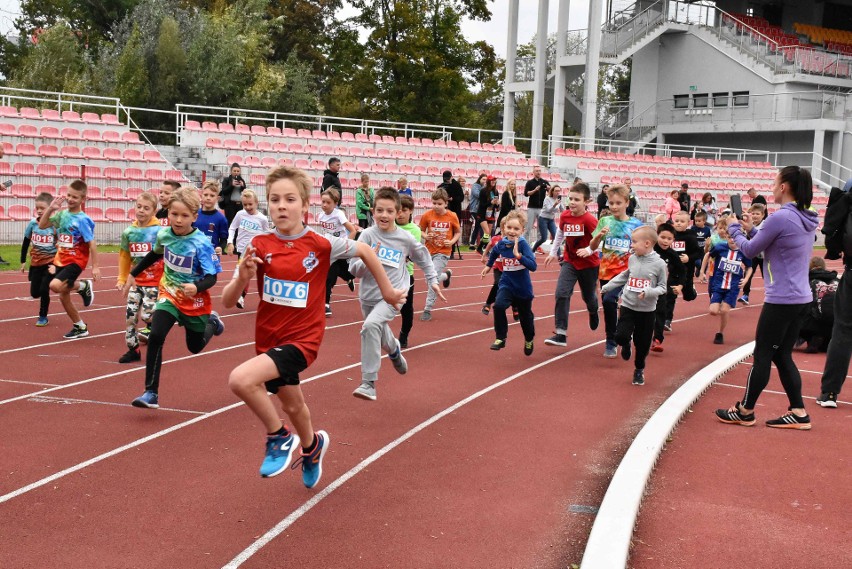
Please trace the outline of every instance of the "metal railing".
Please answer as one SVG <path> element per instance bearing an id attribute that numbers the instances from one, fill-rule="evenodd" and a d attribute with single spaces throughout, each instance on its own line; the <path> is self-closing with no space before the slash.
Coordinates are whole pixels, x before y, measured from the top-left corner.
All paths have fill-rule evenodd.
<path id="1" fill-rule="evenodd" d="M 604 29 L 602 33 L 600 53 L 602 57 L 617 57 L 619 53 L 643 38 L 664 23 L 666 19 L 666 2 L 661 0 L 649 6 L 616 29 Z"/>
<path id="2" fill-rule="evenodd" d="M 0 86 L 0 105 L 4 106 L 46 108 L 55 109 L 60 112 L 66 110 L 79 112 L 84 109 L 88 112 L 109 112 L 121 118 L 121 106 L 118 98 L 76 94 L 24 89 Z"/>

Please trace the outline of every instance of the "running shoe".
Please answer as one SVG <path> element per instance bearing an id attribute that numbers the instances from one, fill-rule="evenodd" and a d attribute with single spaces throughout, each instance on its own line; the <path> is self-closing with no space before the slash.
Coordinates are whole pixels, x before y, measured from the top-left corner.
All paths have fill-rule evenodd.
<path id="1" fill-rule="evenodd" d="M 567 339 L 566 335 L 557 333 L 543 341 L 547 345 L 559 346 L 563 347 L 567 346 Z"/>
<path id="2" fill-rule="evenodd" d="M 48 318 L 46 317 L 39 317 L 36 324 L 34 325 L 37 327 L 44 327 L 48 325 Z"/>
<path id="3" fill-rule="evenodd" d="M 80 326 L 75 324 L 71 330 L 63 336 L 66 339 L 74 339 L 86 337 L 89 333 L 86 325 Z"/>
<path id="4" fill-rule="evenodd" d="M 632 354 L 631 342 L 629 341 L 622 346 L 621 353 L 622 360 L 629 361 Z"/>
<path id="5" fill-rule="evenodd" d="M 348 287 L 350 291 L 354 292 L 355 287 L 355 283 L 354 279 L 351 279 L 347 281 L 347 287 Z"/>
<path id="6" fill-rule="evenodd" d="M 821 393 L 816 399 L 816 403 L 825 408 L 837 408 L 837 394 L 832 392 L 827 393 Z"/>
<path id="7" fill-rule="evenodd" d="M 374 401 L 376 400 L 377 396 L 374 382 L 368 381 L 362 381 L 361 385 L 353 391 L 353 396 L 359 398 Z"/>
<path id="8" fill-rule="evenodd" d="M 80 288 L 78 290 L 78 294 L 80 294 L 83 299 L 83 303 L 86 308 L 91 305 L 94 299 L 95 293 L 92 282 L 91 280 L 82 280 Z M 82 286 L 85 282 L 85 288 Z"/>
<path id="9" fill-rule="evenodd" d="M 506 344 L 505 340 L 496 339 L 492 344 L 490 347 L 491 350 L 495 350 L 496 351 L 504 348 Z"/>
<path id="10" fill-rule="evenodd" d="M 659 353 L 664 351 L 662 344 L 659 340 L 655 339 L 654 338 L 652 345 L 650 349 L 652 352 L 656 352 Z"/>
<path id="11" fill-rule="evenodd" d="M 512 308 L 512 313 L 513 319 L 516 323 L 517 322 L 519 321 L 519 313 L 516 308 Z"/>
<path id="12" fill-rule="evenodd" d="M 140 344 L 147 345 L 148 341 L 151 331 L 149 327 L 147 327 L 137 331 L 137 337 L 140 343 Z"/>
<path id="13" fill-rule="evenodd" d="M 272 477 L 281 473 L 290 465 L 294 452 L 298 448 L 299 442 L 299 438 L 297 434 L 289 433 L 285 436 L 277 435 L 267 437 L 265 456 L 259 471 L 262 477 Z"/>
<path id="14" fill-rule="evenodd" d="M 442 281 L 442 286 L 445 288 L 449 288 L 452 274 L 452 272 L 450 269 L 446 269 L 446 280 Z"/>
<path id="15" fill-rule="evenodd" d="M 244 309 L 245 305 L 245 297 L 241 295 L 238 299 L 236 303 L 236 307 L 240 309 Z"/>
<path id="16" fill-rule="evenodd" d="M 721 422 L 731 424 L 737 424 L 745 426 L 751 426 L 755 424 L 755 417 L 754 413 L 747 414 L 743 412 L 740 402 L 737 403 L 729 409 L 717 409 L 715 413 L 717 417 Z"/>
<path id="17" fill-rule="evenodd" d="M 290 468 L 295 469 L 301 464 L 304 484 L 309 489 L 315 487 L 321 479 L 322 473 L 322 461 L 329 446 L 330 442 L 330 437 L 325 431 L 321 430 L 315 433 L 317 444 L 313 451 L 307 454 L 301 448 L 299 457 Z"/>
<path id="18" fill-rule="evenodd" d="M 643 370 L 635 369 L 634 372 L 632 382 L 633 385 L 642 386 L 645 382 L 644 374 Z"/>
<path id="19" fill-rule="evenodd" d="M 724 344 L 724 337 L 722 333 L 720 332 L 721 333 L 716 333 L 713 342 L 715 344 L 720 345 Z"/>
<path id="20" fill-rule="evenodd" d="M 145 391 L 143 394 L 132 401 L 131 405 L 135 407 L 141 408 L 145 408 L 154 409 L 159 408 L 158 399 L 158 394 L 151 391 Z"/>
<path id="21" fill-rule="evenodd" d="M 214 328 L 214 336 L 220 336 L 224 332 L 225 326 L 221 319 L 219 315 L 216 311 L 212 311 L 209 317 L 209 322 L 211 322 Z"/>
<path id="22" fill-rule="evenodd" d="M 532 341 L 525 341 L 524 348 L 524 353 L 527 357 L 528 356 L 532 355 L 534 348 L 534 342 Z"/>
<path id="23" fill-rule="evenodd" d="M 430 321 L 432 317 L 430 311 L 424 311 L 421 315 L 420 320 L 423 321 Z"/>
<path id="24" fill-rule="evenodd" d="M 490 314 L 491 306 L 487 304 L 484 304 L 481 310 L 482 314 L 487 316 Z"/>
<path id="25" fill-rule="evenodd" d="M 330 305 L 331 304 L 325 304 L 325 316 L 332 316 L 332 311 Z"/>
<path id="26" fill-rule="evenodd" d="M 792 413 L 792 411 L 788 411 L 787 413 L 776 419 L 766 420 L 766 427 L 789 429 L 806 430 L 811 430 L 811 424 L 809 416 L 800 417 Z"/>
<path id="27" fill-rule="evenodd" d="M 607 345 L 604 350 L 603 357 L 610 359 L 616 358 L 617 356 L 617 346 L 611 346 Z"/>
<path id="28" fill-rule="evenodd" d="M 664 330 L 670 332 L 672 331 L 672 324 L 671 320 L 666 320 L 664 324 Z"/>
<path id="29" fill-rule="evenodd" d="M 749 296 L 747 295 L 743 295 L 737 300 L 741 303 L 747 306 L 749 305 Z"/>
<path id="30" fill-rule="evenodd" d="M 118 363 L 122 363 L 122 364 L 135 362 L 141 360 L 141 354 L 139 348 L 131 348 L 124 354 L 119 358 Z"/>
<path id="31" fill-rule="evenodd" d="M 401 353 L 400 347 L 393 353 L 389 354 L 389 358 L 391 361 L 395 370 L 402 375 L 406 374 L 408 370 L 407 361 Z"/>
<path id="32" fill-rule="evenodd" d="M 589 326 L 591 330 L 596 330 L 599 325 L 599 314 L 596 312 L 589 312 Z"/>
<path id="33" fill-rule="evenodd" d="M 403 334 L 400 334 L 399 339 L 400 349 L 404 349 L 408 348 L 408 339 L 407 335 Z"/>

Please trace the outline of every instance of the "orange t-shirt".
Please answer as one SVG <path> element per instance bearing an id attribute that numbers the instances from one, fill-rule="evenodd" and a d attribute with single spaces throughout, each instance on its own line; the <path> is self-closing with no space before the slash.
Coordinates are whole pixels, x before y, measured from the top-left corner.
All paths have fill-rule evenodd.
<path id="1" fill-rule="evenodd" d="M 422 215 L 420 222 L 420 227 L 425 239 L 425 243 L 430 255 L 442 254 L 449 256 L 451 253 L 451 247 L 448 243 L 454 236 L 460 232 L 460 224 L 457 216 L 454 212 L 447 211 L 442 215 L 437 214 L 434 210 L 430 210 Z"/>

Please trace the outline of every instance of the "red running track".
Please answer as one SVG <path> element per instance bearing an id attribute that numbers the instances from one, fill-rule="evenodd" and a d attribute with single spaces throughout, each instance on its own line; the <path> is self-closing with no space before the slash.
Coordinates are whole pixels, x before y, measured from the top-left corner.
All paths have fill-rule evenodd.
<path id="1" fill-rule="evenodd" d="M 842 397 L 837 409 L 823 409 L 813 401 L 820 391 L 820 380 L 826 355 L 797 352 L 793 355 L 802 374 L 805 402 L 813 427 L 808 431 L 765 428 L 764 421 L 785 413 L 788 403 L 774 368 L 768 389 L 761 395 L 756 408 L 757 424 L 749 428 L 717 422 L 712 412 L 742 398 L 751 360 L 724 376 L 700 399 L 672 436 L 652 476 L 635 535 L 630 567 L 654 569 L 731 566 L 746 567 L 804 567 L 826 569 L 852 566 L 852 514 L 849 509 L 852 502 L 852 438 L 850 434 L 852 405 Z"/>
<path id="2" fill-rule="evenodd" d="M 492 322 L 478 311 L 491 283 L 478 277 L 481 266 L 471 254 L 451 263 L 454 273 L 448 304 L 435 311 L 432 323 L 415 322 L 407 357 L 411 371 L 400 378 L 384 363 L 375 404 L 350 396 L 358 381 L 360 311 L 355 296 L 342 286 L 336 287 L 331 318 L 319 359 L 302 377 L 316 427 L 328 430 L 332 443 L 318 489 L 305 490 L 296 471 L 266 480 L 256 475 L 263 453 L 263 429 L 226 388 L 227 372 L 252 355 L 254 294 L 245 311 L 223 311 L 227 331 L 198 356 L 189 356 L 178 329 L 167 341 L 159 411 L 138 410 L 127 404 L 143 390 L 143 367 L 113 363 L 123 351 L 123 302 L 114 287 L 115 261 L 107 255 L 108 277 L 98 283 L 95 303 L 83 313 L 93 336 L 68 343 L 60 338 L 70 325 L 54 302 L 48 328 L 34 328 L 35 302 L 10 300 L 28 292 L 21 274 L 0 275 L 0 431 L 4 434 L 0 477 L 1 558 L 3 567 L 221 567 L 242 555 L 248 568 L 311 563 L 323 567 L 551 567 L 579 563 L 593 516 L 582 512 L 599 504 L 612 473 L 636 432 L 661 402 L 687 378 L 718 355 L 752 338 L 762 290 L 755 291 L 752 308 L 738 310 L 726 335 L 728 347 L 711 344 L 716 324 L 706 313 L 706 294 L 693 303 L 680 303 L 665 353 L 650 356 L 645 387 L 630 386 L 632 367 L 621 360 L 602 359 L 603 330 L 592 332 L 575 295 L 568 350 L 542 345 L 551 332 L 555 267 L 535 273 L 537 329 L 536 353 L 524 358 L 519 327 L 512 324 L 506 350 L 491 353 Z M 424 286 L 420 280 L 415 307 L 422 308 Z M 227 259 L 225 276 L 234 266 Z"/>

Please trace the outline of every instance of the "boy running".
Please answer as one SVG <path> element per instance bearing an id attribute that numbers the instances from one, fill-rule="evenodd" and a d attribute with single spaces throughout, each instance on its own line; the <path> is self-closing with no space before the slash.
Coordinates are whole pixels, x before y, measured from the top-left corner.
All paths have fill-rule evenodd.
<path id="1" fill-rule="evenodd" d="M 586 210 L 587 205 L 590 201 L 590 190 L 588 185 L 579 181 L 568 192 L 568 209 L 560 215 L 550 254 L 545 260 L 545 268 L 556 259 L 560 244 L 564 243 L 564 253 L 555 293 L 555 334 L 543 342 L 548 345 L 567 346 L 567 332 L 571 298 L 576 283 L 579 282 L 581 293 L 589 314 L 589 326 L 591 330 L 597 330 L 599 323 L 597 291 L 597 282 L 599 273 L 600 257 L 588 249 L 598 222 L 597 218 Z"/>
<path id="2" fill-rule="evenodd" d="M 353 224 L 347 220 L 345 215 L 338 207 L 340 200 L 340 194 L 334 187 L 330 187 L 321 194 L 321 210 L 316 219 L 324 234 L 328 234 L 340 238 L 355 239 L 357 230 Z M 329 269 L 326 283 L 325 310 L 326 316 L 332 316 L 330 301 L 333 288 L 339 278 L 347 282 L 350 291 L 354 291 L 354 277 L 349 271 L 346 259 L 338 259 Z"/>
<path id="3" fill-rule="evenodd" d="M 193 223 L 192 227 L 198 229 L 207 236 L 215 250 L 216 255 L 221 255 L 227 245 L 229 226 L 227 218 L 217 207 L 220 189 L 219 183 L 215 181 L 208 181 L 203 185 L 201 193 L 201 209 L 197 214 L 197 218 Z"/>
<path id="4" fill-rule="evenodd" d="M 703 257 L 704 249 L 699 246 L 697 236 L 689 227 L 689 214 L 683 210 L 674 215 L 672 224 L 675 230 L 675 238 L 671 247 L 679 256 L 683 266 L 691 267 Z M 683 281 L 682 297 L 684 301 L 691 302 L 697 297 L 691 273 Z M 664 331 L 672 331 L 671 324 L 674 317 L 674 312 L 677 296 L 670 297 L 667 303 Z"/>
<path id="5" fill-rule="evenodd" d="M 180 188 L 182 186 L 179 182 L 171 180 L 164 180 L 161 185 L 158 199 L 160 206 L 155 215 L 161 226 L 168 226 L 169 222 L 168 209 L 168 204 L 171 198 L 172 193 Z"/>
<path id="6" fill-rule="evenodd" d="M 714 261 L 714 271 L 709 280 L 710 306 L 709 313 L 714 316 L 720 316 L 720 327 L 714 338 L 714 344 L 724 344 L 724 338 L 723 334 L 728 322 L 730 310 L 736 307 L 737 298 L 743 278 L 748 279 L 752 273 L 751 260 L 745 257 L 727 231 L 730 218 L 721 218 L 717 223 L 717 230 L 719 237 L 725 240 L 719 242 L 705 255 L 701 269 L 701 282 L 708 282 L 707 271 L 710 261 Z"/>
<path id="7" fill-rule="evenodd" d="M 384 187 L 375 192 L 372 213 L 374 224 L 360 233 L 359 242 L 374 249 L 383 268 L 393 287 L 400 290 L 407 290 L 411 278 L 404 262 L 409 258 L 423 270 L 428 286 L 444 300 L 428 250 L 407 231 L 397 227 L 395 221 L 400 209 L 400 200 L 397 191 L 389 187 Z M 375 279 L 362 260 L 357 258 L 349 260 L 349 271 L 360 279 L 359 294 L 361 309 L 365 319 L 361 331 L 361 353 L 362 383 L 353 393 L 354 397 L 376 401 L 376 383 L 380 366 L 382 348 L 387 353 L 397 373 L 405 374 L 408 368 L 407 363 L 401 352 L 401 345 L 394 336 L 388 324 L 398 314 L 398 310 L 382 299 L 382 293 Z"/>
<path id="8" fill-rule="evenodd" d="M 97 281 L 100 277 L 97 253 L 97 246 L 94 236 L 94 221 L 81 210 L 86 198 L 87 186 L 82 180 L 76 180 L 67 187 L 65 196 L 56 196 L 39 219 L 38 227 L 43 230 L 53 226 L 57 231 L 57 251 L 55 259 L 56 273 L 50 283 L 50 290 L 58 294 L 64 309 L 73 323 L 73 328 L 63 336 L 67 339 L 81 338 L 88 336 L 88 329 L 70 298 L 70 293 L 74 291 L 81 295 L 85 307 L 90 306 L 94 298 L 94 291 L 91 279 L 78 281 L 91 256 L 93 278 Z M 67 203 L 67 209 L 59 210 L 63 203 Z"/>
<path id="9" fill-rule="evenodd" d="M 43 192 L 36 197 L 35 204 L 35 218 L 29 222 L 25 228 L 21 251 L 21 265 L 20 269 L 22 273 L 26 271 L 26 258 L 29 251 L 30 261 L 28 279 L 30 283 L 30 293 L 32 297 L 40 299 L 39 314 L 36 324 L 37 328 L 48 325 L 48 311 L 50 299 L 50 283 L 53 277 L 54 268 L 52 264 L 57 252 L 56 243 L 56 230 L 53 226 L 42 230 L 39 226 L 39 220 L 54 199 L 49 193 Z"/>
<path id="10" fill-rule="evenodd" d="M 310 413 L 299 385 L 299 374 L 315 360 L 325 331 L 324 303 L 325 283 L 329 267 L 337 259 L 359 256 L 375 277 L 383 300 L 393 307 L 403 304 L 405 290 L 394 290 L 370 246 L 350 240 L 316 233 L 305 227 L 303 220 L 308 211 L 312 181 L 303 171 L 281 166 L 267 174 L 266 187 L 271 220 L 275 226 L 275 233 L 256 236 L 244 253 L 234 278 L 224 289 L 222 299 L 225 307 L 232 307 L 249 281 L 256 276 L 261 295 L 256 322 L 256 356 L 236 367 L 229 376 L 229 387 L 262 422 L 267 432 L 266 453 L 260 469 L 260 476 L 269 477 L 282 473 L 288 466 L 301 441 L 300 460 L 305 487 L 312 488 L 319 482 L 322 472 L 322 461 L 331 441 L 326 431 L 314 431 Z M 267 392 L 275 394 L 296 430 L 295 434 L 284 426 Z"/>
<path id="11" fill-rule="evenodd" d="M 413 325 L 413 319 L 414 309 L 413 305 L 414 297 L 414 287 L 415 283 L 414 274 L 414 266 L 413 262 L 409 261 L 405 264 L 409 275 L 409 285 L 408 292 L 405 303 L 401 309 L 402 323 L 401 329 L 399 337 L 400 347 L 405 350 L 408 346 L 408 338 Z M 412 216 L 415 206 L 413 198 L 409 195 L 400 194 L 400 211 L 396 219 L 396 223 L 398 227 L 412 234 L 412 235 L 418 243 L 422 242 L 422 233 L 418 225 L 412 222 Z"/>
<path id="12" fill-rule="evenodd" d="M 686 278 L 691 278 L 691 272 L 681 261 L 680 255 L 671 248 L 675 238 L 675 229 L 670 223 L 662 223 L 657 229 L 657 243 L 654 247 L 654 250 L 666 264 L 667 272 L 667 287 L 666 294 L 660 296 L 657 300 L 655 314 L 654 339 L 650 351 L 663 352 L 664 328 L 668 303 L 674 301 L 683 290 L 683 283 Z"/>
<path id="13" fill-rule="evenodd" d="M 253 190 L 243 190 L 241 194 L 242 209 L 237 211 L 229 227 L 228 234 L 226 252 L 230 256 L 236 249 L 237 258 L 241 257 L 247 246 L 256 235 L 269 232 L 269 224 L 267 216 L 258 211 L 258 198 Z M 245 300 L 248 290 L 245 289 L 235 305 L 242 310 L 245 305 Z"/>
<path id="14" fill-rule="evenodd" d="M 426 246 L 432 258 L 433 265 L 440 281 L 445 288 L 450 287 L 451 270 L 445 270 L 453 246 L 460 239 L 461 235 L 459 220 L 455 213 L 448 211 L 447 207 L 449 198 L 447 193 L 444 189 L 440 188 L 433 192 L 432 197 L 433 209 L 425 213 L 422 217 L 419 225 L 421 230 L 424 234 Z M 421 316 L 422 321 L 431 321 L 431 310 L 437 298 L 437 294 L 430 288 L 427 295 L 424 311 Z"/>
<path id="15" fill-rule="evenodd" d="M 695 215 L 691 229 L 696 236 L 696 241 L 699 248 L 706 253 L 707 250 L 707 243 L 712 234 L 711 228 L 706 225 L 707 219 L 707 214 L 703 211 L 698 211 Z M 700 276 L 700 271 L 701 261 L 696 261 L 692 267 L 690 267 L 695 276 Z"/>

